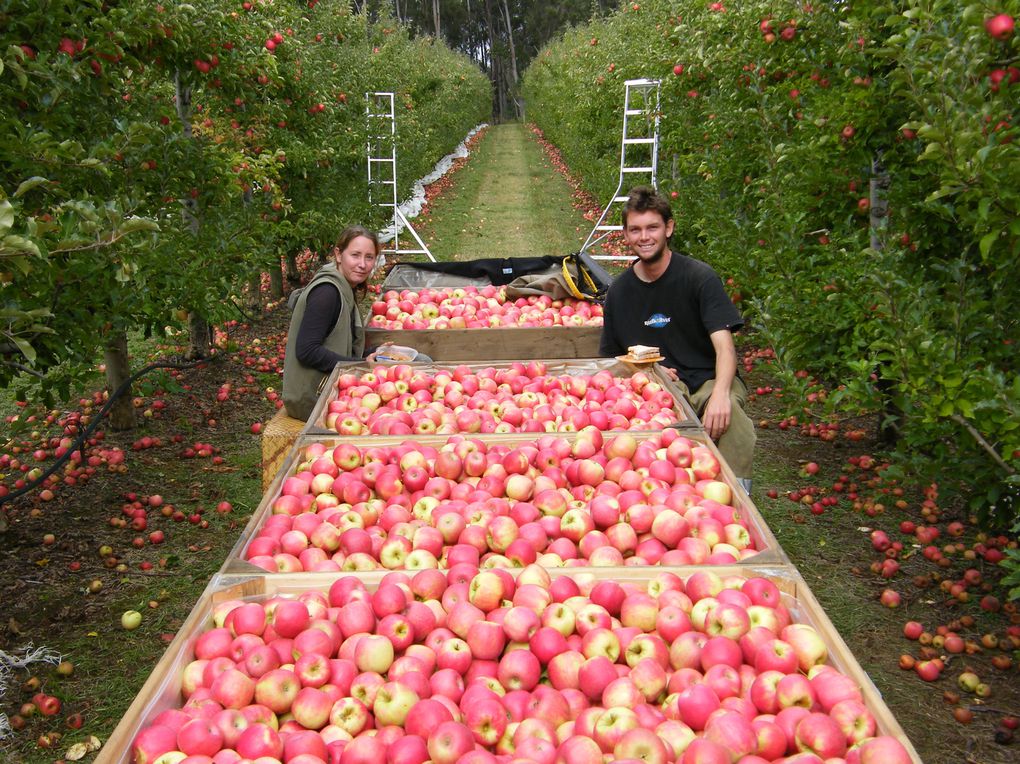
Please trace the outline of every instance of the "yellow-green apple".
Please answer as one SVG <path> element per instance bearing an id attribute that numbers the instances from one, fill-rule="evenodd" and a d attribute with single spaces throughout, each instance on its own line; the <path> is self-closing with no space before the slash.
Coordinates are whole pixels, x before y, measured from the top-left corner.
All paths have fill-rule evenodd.
<path id="1" fill-rule="evenodd" d="M 694 731 L 681 722 L 671 719 L 667 719 L 656 726 L 654 731 L 666 745 L 671 755 L 671 760 L 679 762 L 690 744 L 697 738 Z"/>
<path id="2" fill-rule="evenodd" d="M 387 637 L 373 634 L 367 634 L 361 638 L 355 649 L 354 660 L 359 670 L 363 672 L 373 672 L 381 674 L 385 673 L 393 663 L 394 657 L 394 649 L 393 644 Z"/>
<path id="3" fill-rule="evenodd" d="M 582 640 L 581 651 L 587 659 L 600 655 L 607 658 L 615 664 L 621 653 L 621 647 L 619 639 L 609 628 L 595 628 L 584 634 Z"/>
<path id="4" fill-rule="evenodd" d="M 794 706 L 810 709 L 814 706 L 816 699 L 814 691 L 807 677 L 798 673 L 786 675 L 777 685 L 776 689 L 778 702 L 781 708 L 786 708 Z"/>
<path id="5" fill-rule="evenodd" d="M 798 658 L 798 663 L 801 671 L 808 672 L 813 666 L 825 663 L 828 656 L 827 649 L 824 642 L 812 626 L 805 624 L 788 624 L 780 633 L 781 638 L 792 646 Z"/>
<path id="6" fill-rule="evenodd" d="M 610 707 L 596 721 L 594 731 L 594 738 L 602 750 L 611 753 L 626 733 L 640 726 L 637 715 L 632 709 L 624 707 Z"/>
<path id="7" fill-rule="evenodd" d="M 853 699 L 846 699 L 836 703 L 829 711 L 830 716 L 844 734 L 849 745 L 860 743 L 876 734 L 877 724 L 875 717 L 867 708 L 861 700 Z"/>
<path id="8" fill-rule="evenodd" d="M 386 683 L 378 690 L 372 708 L 375 719 L 377 725 L 392 725 L 403 726 L 410 710 L 419 701 L 419 696 L 401 681 L 392 681 Z"/>
<path id="9" fill-rule="evenodd" d="M 664 742 L 652 729 L 638 728 L 629 731 L 622 737 L 613 749 L 613 756 L 618 760 L 644 761 L 648 764 L 665 764 L 674 758 Z"/>
<path id="10" fill-rule="evenodd" d="M 357 698 L 347 696 L 335 701 L 330 710 L 329 717 L 330 724 L 344 730 L 353 737 L 357 735 L 366 728 L 370 719 L 369 708 Z"/>
<path id="11" fill-rule="evenodd" d="M 301 688 L 300 681 L 293 671 L 281 668 L 267 672 L 256 682 L 254 698 L 256 703 L 265 706 L 277 714 L 287 713 L 290 709 L 294 699 Z"/>
<path id="12" fill-rule="evenodd" d="M 432 731 L 428 738 L 427 745 L 429 755 L 434 764 L 454 764 L 459 758 L 472 750 L 475 744 L 474 736 L 467 726 L 457 722 L 450 721 L 442 723 Z"/>

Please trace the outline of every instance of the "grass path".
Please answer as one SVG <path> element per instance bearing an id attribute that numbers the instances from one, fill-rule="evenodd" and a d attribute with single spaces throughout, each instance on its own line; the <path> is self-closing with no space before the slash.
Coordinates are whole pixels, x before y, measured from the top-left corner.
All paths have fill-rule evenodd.
<path id="1" fill-rule="evenodd" d="M 561 174 L 557 172 L 524 125 L 515 123 L 490 127 L 479 143 L 476 153 L 457 175 L 454 186 L 435 200 L 429 220 L 423 226 L 425 239 L 437 259 L 448 260 L 488 257 L 523 257 L 571 253 L 579 248 L 587 232 L 582 214 L 571 206 L 571 188 Z"/>

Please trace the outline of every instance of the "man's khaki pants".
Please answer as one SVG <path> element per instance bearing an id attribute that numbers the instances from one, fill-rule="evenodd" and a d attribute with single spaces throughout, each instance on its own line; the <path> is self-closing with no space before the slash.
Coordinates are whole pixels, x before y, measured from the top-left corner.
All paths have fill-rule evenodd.
<path id="1" fill-rule="evenodd" d="M 750 480 L 752 476 L 753 454 L 756 438 L 754 425 L 743 409 L 747 402 L 747 390 L 743 382 L 738 378 L 733 381 L 730 394 L 731 408 L 731 416 L 729 428 L 716 442 L 720 452 L 738 478 Z M 716 380 L 712 379 L 703 384 L 695 393 L 691 394 L 682 380 L 675 383 L 685 395 L 698 416 L 702 417 Z"/>

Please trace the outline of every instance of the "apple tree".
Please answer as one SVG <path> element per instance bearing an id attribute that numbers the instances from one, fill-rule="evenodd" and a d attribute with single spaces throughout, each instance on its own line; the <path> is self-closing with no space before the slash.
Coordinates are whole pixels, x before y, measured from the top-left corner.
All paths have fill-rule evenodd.
<path id="1" fill-rule="evenodd" d="M 967 4 L 940 2 L 820 4 L 757 1 L 736 4 L 652 1 L 622 8 L 613 18 L 575 29 L 540 53 L 525 76 L 530 114 L 597 198 L 605 199 L 616 186 L 623 79 L 655 76 L 663 81 L 660 188 L 674 197 L 678 228 L 673 242 L 735 280 L 756 327 L 775 349 L 793 390 L 815 378 L 828 389 L 811 395 L 825 404 L 814 414 L 827 417 L 874 411 L 899 442 L 900 464 L 931 477 L 949 458 L 966 465 L 961 474 L 986 473 L 990 489 L 973 496 L 976 503 L 990 508 L 1016 478 L 1018 435 L 1016 376 L 1009 373 L 1016 332 L 1016 305 L 1017 226 L 1015 115 L 1016 37 L 989 19 L 1017 15 L 1017 3 Z"/>

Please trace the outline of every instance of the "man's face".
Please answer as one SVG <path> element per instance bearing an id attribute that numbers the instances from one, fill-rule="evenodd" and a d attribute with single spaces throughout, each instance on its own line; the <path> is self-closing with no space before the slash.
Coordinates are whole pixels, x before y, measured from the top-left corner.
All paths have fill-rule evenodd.
<path id="1" fill-rule="evenodd" d="M 651 211 L 629 213 L 624 230 L 625 240 L 635 256 L 646 265 L 651 265 L 661 260 L 665 253 L 668 246 L 667 242 L 674 229 L 674 220 L 664 224 L 662 216 L 657 212 Z"/>

